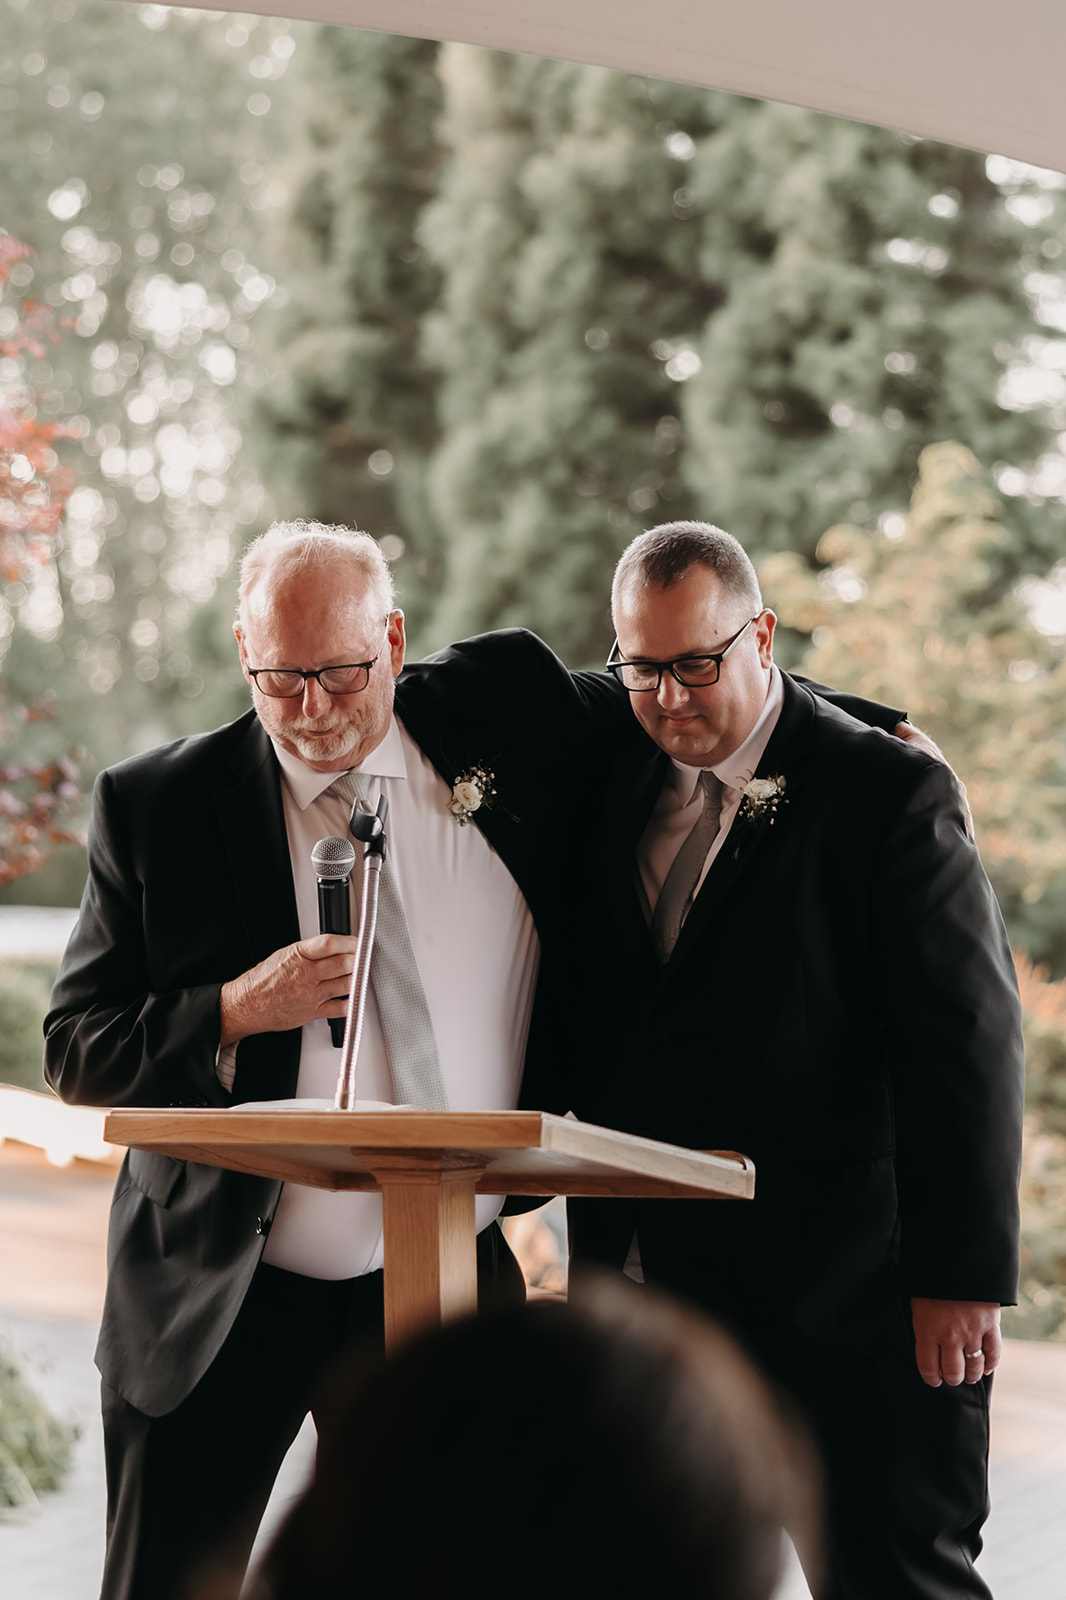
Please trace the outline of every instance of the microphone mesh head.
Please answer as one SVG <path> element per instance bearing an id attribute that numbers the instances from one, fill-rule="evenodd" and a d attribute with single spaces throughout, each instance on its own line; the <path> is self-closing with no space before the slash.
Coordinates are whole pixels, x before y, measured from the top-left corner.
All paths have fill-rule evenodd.
<path id="1" fill-rule="evenodd" d="M 320 840 L 315 844 L 311 853 L 311 861 L 318 877 L 326 879 L 343 879 L 349 876 L 355 864 L 356 856 L 355 848 L 349 839 L 336 836 L 331 836 Z"/>

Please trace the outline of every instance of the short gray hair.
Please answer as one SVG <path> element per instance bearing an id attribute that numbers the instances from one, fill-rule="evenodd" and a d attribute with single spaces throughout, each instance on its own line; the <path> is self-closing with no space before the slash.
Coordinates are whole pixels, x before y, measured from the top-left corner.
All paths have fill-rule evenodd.
<path id="1" fill-rule="evenodd" d="M 301 519 L 276 522 L 247 546 L 240 563 L 237 614 L 237 622 L 243 627 L 245 602 L 252 589 L 277 564 L 283 562 L 291 568 L 324 567 L 332 563 L 346 564 L 361 572 L 372 586 L 383 617 L 394 609 L 395 590 L 391 573 L 377 540 L 363 531 Z"/>
<path id="2" fill-rule="evenodd" d="M 666 590 L 682 580 L 692 566 L 703 566 L 715 574 L 727 596 L 741 603 L 741 608 L 755 615 L 764 608 L 755 569 L 740 543 L 730 534 L 710 524 L 696 521 L 678 521 L 658 526 L 637 536 L 624 551 L 616 567 L 611 595 L 612 613 L 616 615 L 623 592 L 633 589 L 640 593 L 651 589 Z"/>

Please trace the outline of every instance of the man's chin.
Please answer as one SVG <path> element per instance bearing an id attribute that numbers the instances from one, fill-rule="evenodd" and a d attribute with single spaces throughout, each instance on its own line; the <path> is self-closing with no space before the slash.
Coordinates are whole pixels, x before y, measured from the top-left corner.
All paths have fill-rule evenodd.
<path id="1" fill-rule="evenodd" d="M 647 729 L 661 749 L 672 758 L 684 764 L 702 765 L 705 759 L 707 739 L 706 730 L 697 719 L 680 723 L 661 721 L 652 729 Z"/>
<path id="2" fill-rule="evenodd" d="M 342 762 L 345 767 L 351 763 L 343 761 L 352 749 L 354 741 L 351 734 L 341 735 L 334 733 L 313 734 L 303 733 L 289 737 L 289 743 L 294 753 L 311 768 L 323 768 Z"/>

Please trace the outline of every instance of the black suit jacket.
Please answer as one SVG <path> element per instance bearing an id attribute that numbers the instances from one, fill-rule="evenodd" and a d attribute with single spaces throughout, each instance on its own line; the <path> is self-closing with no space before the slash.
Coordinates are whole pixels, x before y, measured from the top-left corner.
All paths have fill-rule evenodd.
<path id="1" fill-rule="evenodd" d="M 612 818 L 584 890 L 603 910 L 599 960 L 589 976 L 589 1006 L 567 1062 L 545 1097 L 570 1103 L 581 1118 L 697 1147 L 742 1150 L 757 1162 L 757 1195 L 752 1203 L 584 1203 L 573 1208 L 577 1253 L 617 1259 L 637 1226 L 646 1271 L 732 1321 L 762 1351 L 877 1348 L 906 1335 L 900 1295 L 1012 1302 L 1016 1292 L 1022 1057 L 1017 989 L 999 910 L 968 835 L 950 769 L 849 716 L 786 677 L 783 709 L 757 774 L 785 778 L 787 799 L 772 824 L 738 817 L 691 910 L 669 964 L 658 966 L 636 897 L 633 856 L 666 772 L 666 759 L 647 741 L 623 751 L 611 778 Z"/>
<path id="2" fill-rule="evenodd" d="M 216 1078 L 220 986 L 300 936 L 276 762 L 268 739 L 251 711 L 232 725 L 149 752 L 104 772 L 97 781 L 89 843 L 89 875 L 78 924 L 64 958 L 46 1024 L 45 1075 L 65 1101 L 110 1106 L 214 1105 L 291 1096 L 296 1091 L 300 1031 L 255 1036 L 241 1042 L 232 1097 Z M 573 847 L 574 816 L 551 779 L 606 749 L 630 721 L 611 684 L 595 676 L 573 678 L 535 636 L 513 630 L 460 644 L 406 670 L 397 686 L 396 708 L 407 729 L 449 783 L 472 763 L 490 766 L 498 776 L 499 804 L 474 819 L 520 885 L 536 921 L 543 951 L 530 1050 L 564 1024 L 570 1002 L 563 976 L 569 913 L 565 854 Z M 97 1359 L 107 1383 L 148 1415 L 166 1414 L 192 1389 L 219 1349 L 246 1294 L 280 1190 L 278 1183 L 134 1150 L 123 1164 L 115 1193 L 109 1239 L 109 1281 Z"/>

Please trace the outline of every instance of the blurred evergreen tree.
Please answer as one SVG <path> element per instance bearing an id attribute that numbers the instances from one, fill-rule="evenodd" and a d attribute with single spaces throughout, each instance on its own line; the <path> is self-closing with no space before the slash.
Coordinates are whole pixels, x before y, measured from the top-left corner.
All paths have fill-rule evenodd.
<path id="1" fill-rule="evenodd" d="M 440 153 L 436 136 L 441 102 L 436 43 L 343 29 L 321 29 L 298 62 L 287 103 L 290 153 L 287 168 L 290 197 L 277 232 L 277 249 L 292 293 L 289 308 L 274 319 L 266 354 L 276 369 L 275 379 L 256 393 L 255 435 L 278 513 L 365 527 L 381 540 L 393 560 L 405 553 L 403 602 L 412 608 L 438 568 L 431 524 L 423 505 L 423 461 L 437 438 L 436 383 L 421 354 L 421 321 L 439 293 L 439 274 L 418 239 L 421 214 L 436 190 Z"/>
<path id="2" fill-rule="evenodd" d="M 329 31 L 304 73 L 304 133 L 292 162 L 292 307 L 273 320 L 275 376 L 257 407 L 266 427 L 264 469 L 278 505 L 287 512 L 361 523 L 404 557 L 397 570 L 417 649 L 478 628 L 530 621 L 575 659 L 597 659 L 610 641 L 602 581 L 640 515 L 661 498 L 681 516 L 697 509 L 677 478 L 677 388 L 647 347 L 685 331 L 697 301 L 695 240 L 673 225 L 678 159 L 654 130 L 661 117 L 643 79 L 534 58 Z M 708 125 L 704 92 L 678 87 L 669 92 L 696 129 Z"/>
<path id="3" fill-rule="evenodd" d="M 692 336 L 700 367 L 686 386 L 686 476 L 711 518 L 736 531 L 754 552 L 793 548 L 811 552 L 825 526 L 842 519 L 874 527 L 879 516 L 904 509 L 921 448 L 939 439 L 956 438 L 990 466 L 1032 463 L 1066 424 L 1066 385 L 1052 388 L 1059 407 L 1049 415 L 1013 380 L 1012 368 L 1028 363 L 1041 309 L 1034 276 L 1062 254 L 1064 178 L 968 151 L 771 103 L 735 100 L 717 131 L 698 144 L 691 166 L 691 203 L 701 232 L 699 274 L 722 287 L 721 307 Z M 1011 515 L 1012 536 L 992 563 L 1000 578 L 1054 559 L 1066 528 L 1060 498 L 1036 513 L 1023 498 Z"/>
<path id="4" fill-rule="evenodd" d="M 803 111 L 566 63 L 350 35 L 335 70 L 316 65 L 307 94 L 326 76 L 326 101 L 310 108 L 294 224 L 316 269 L 292 278 L 291 338 L 276 349 L 288 395 L 270 396 L 280 466 L 299 453 L 298 510 L 351 519 L 408 541 L 413 559 L 400 573 L 420 644 L 511 621 L 532 623 L 574 663 L 598 659 L 610 640 L 604 595 L 614 555 L 640 526 L 674 516 L 703 515 L 738 530 L 756 554 L 785 547 L 811 552 L 827 522 L 846 516 L 869 526 L 903 508 L 921 446 L 949 434 L 980 453 L 1016 497 L 1012 542 L 988 576 L 993 587 L 1048 559 L 1062 533 L 1066 467 L 1053 435 L 1066 425 L 1066 389 L 1040 325 L 1062 326 L 1066 293 L 1056 269 L 1065 194 L 1058 175 Z M 417 251 L 418 340 L 399 263 Z M 373 500 L 374 454 L 396 474 Z M 419 162 L 402 183 L 395 156 Z M 395 354 L 395 386 L 377 353 Z M 1047 345 L 1044 382 L 1031 382 Z"/>
<path id="5" fill-rule="evenodd" d="M 597 69 L 455 47 L 441 53 L 447 106 L 442 132 L 450 154 L 438 200 L 427 212 L 422 235 L 444 279 L 440 309 L 427 319 L 427 351 L 440 372 L 441 442 L 429 471 L 431 501 L 446 556 L 440 598 L 426 627 L 432 641 L 495 625 L 523 623 L 536 627 L 574 664 L 602 660 L 610 641 L 606 588 L 615 557 L 648 514 L 695 515 L 698 504 L 679 476 L 679 390 L 662 352 L 713 312 L 720 291 L 698 276 L 697 234 L 677 212 L 675 194 L 690 135 L 673 147 L 669 137 L 682 122 L 700 136 L 713 125 L 724 98 Z"/>
<path id="6" fill-rule="evenodd" d="M 11 692 L 32 701 L 46 688 L 60 691 L 59 725 L 88 747 L 92 767 L 204 723 L 200 701 L 222 645 L 202 656 L 190 629 L 232 561 L 233 548 L 264 512 L 261 485 L 242 455 L 233 401 L 238 375 L 257 382 L 252 326 L 258 310 L 277 290 L 260 250 L 264 218 L 281 198 L 272 169 L 281 133 L 273 102 L 302 32 L 288 21 L 76 0 L 0 0 L 0 142 L 7 153 L 1 225 L 33 244 L 36 258 L 12 271 L 12 286 L 74 319 L 62 347 L 29 367 L 42 416 L 72 422 L 82 440 L 57 558 L 0 609 L 10 642 L 2 667 Z M 229 620 L 216 607 L 213 615 L 223 643 Z M 247 702 L 234 666 L 234 705 Z"/>

